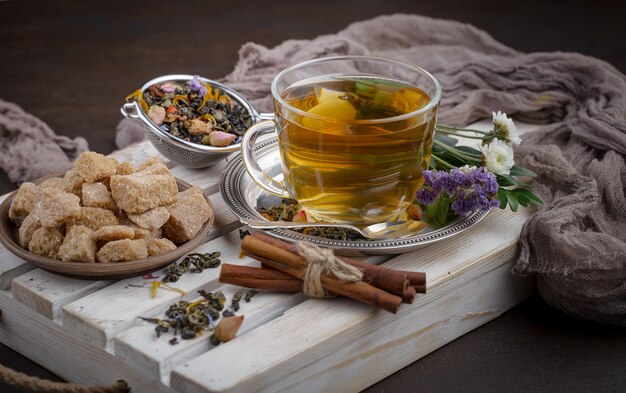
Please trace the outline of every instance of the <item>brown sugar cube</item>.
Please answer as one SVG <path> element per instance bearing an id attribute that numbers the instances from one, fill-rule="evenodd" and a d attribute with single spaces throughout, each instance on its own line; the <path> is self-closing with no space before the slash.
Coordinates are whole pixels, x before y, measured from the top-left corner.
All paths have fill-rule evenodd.
<path id="1" fill-rule="evenodd" d="M 9 211 L 9 218 L 17 225 L 21 225 L 23 221 L 30 213 L 37 203 L 41 201 L 42 195 L 41 188 L 33 183 L 25 182 L 19 188 L 11 204 Z"/>
<path id="2" fill-rule="evenodd" d="M 115 158 L 105 156 L 95 152 L 89 151 L 81 154 L 76 161 L 73 169 L 88 182 L 93 182 L 115 175 L 117 170 L 118 162 Z"/>
<path id="3" fill-rule="evenodd" d="M 96 231 L 105 226 L 118 225 L 119 222 L 117 217 L 111 210 L 93 207 L 81 207 L 78 216 L 67 222 L 68 225 L 82 225 L 87 227 L 94 231 Z"/>
<path id="4" fill-rule="evenodd" d="M 73 169 L 68 171 L 67 171 L 63 179 L 64 183 L 63 189 L 65 192 L 72 193 L 80 197 L 82 194 L 82 184 L 85 183 L 85 179 Z"/>
<path id="5" fill-rule="evenodd" d="M 155 164 L 163 164 L 162 160 L 158 157 L 156 156 L 152 156 L 142 163 L 135 168 L 135 171 L 142 171 L 142 170 Z"/>
<path id="6" fill-rule="evenodd" d="M 108 262 L 115 262 L 128 261 L 146 258 L 148 255 L 146 241 L 142 239 L 136 240 L 123 239 L 109 242 L 104 245 L 97 253 L 97 258 L 99 262 L 107 263 Z"/>
<path id="7" fill-rule="evenodd" d="M 159 228 L 152 231 L 145 229 L 141 228 L 131 221 L 130 221 L 126 215 L 119 216 L 119 224 L 126 226 L 134 230 L 135 234 L 134 239 L 145 239 L 146 241 L 155 238 L 162 238 L 162 230 Z"/>
<path id="8" fill-rule="evenodd" d="M 148 241 L 147 246 L 148 255 L 151 256 L 163 254 L 167 252 L 175 250 L 177 247 L 173 242 L 165 238 L 159 239 L 152 239 Z"/>
<path id="9" fill-rule="evenodd" d="M 34 231 L 34 232 L 28 246 L 30 252 L 53 259 L 57 259 L 59 250 L 64 238 L 60 231 L 55 228 L 43 228 L 43 227 Z"/>
<path id="10" fill-rule="evenodd" d="M 95 236 L 97 241 L 110 241 L 124 239 L 133 239 L 135 236 L 135 231 L 131 228 L 127 226 L 119 225 L 113 225 L 109 226 L 105 226 L 100 228 L 95 232 Z"/>
<path id="11" fill-rule="evenodd" d="M 38 184 L 40 188 L 52 188 L 62 190 L 64 190 L 64 185 L 65 183 L 63 178 L 55 177 L 48 179 Z"/>
<path id="12" fill-rule="evenodd" d="M 202 190 L 198 187 L 194 187 L 178 194 L 175 203 L 167 208 L 170 213 L 170 217 L 164 226 L 162 227 L 164 235 L 175 243 L 179 244 L 188 241 L 196 235 L 206 221 L 211 217 L 213 213 L 204 196 Z"/>
<path id="13" fill-rule="evenodd" d="M 41 228 L 40 215 L 40 209 L 41 203 L 38 203 L 33 209 L 27 217 L 23 220 L 22 224 L 19 228 L 18 235 L 19 244 L 24 248 L 28 248 L 29 242 L 31 241 L 33 234 L 37 229 Z"/>
<path id="14" fill-rule="evenodd" d="M 135 235 L 134 239 L 143 239 L 148 240 L 153 239 L 157 239 L 162 237 L 162 232 L 161 228 L 156 229 L 151 231 L 146 229 L 141 228 L 137 226 L 134 226 Z"/>
<path id="15" fill-rule="evenodd" d="M 60 225 L 73 219 L 79 215 L 81 209 L 80 204 L 80 198 L 73 194 L 68 193 L 48 188 L 47 188 L 42 191 L 42 199 L 40 209 L 40 213 L 41 225 L 44 227 L 54 227 Z"/>
<path id="16" fill-rule="evenodd" d="M 111 194 L 107 188 L 103 183 L 83 183 L 82 186 L 82 198 L 83 206 L 88 207 L 96 207 L 103 208 L 116 211 L 117 207 L 114 202 L 112 198 Z"/>
<path id="17" fill-rule="evenodd" d="M 171 173 L 169 169 L 162 163 L 158 163 L 145 167 L 140 170 L 138 170 L 134 173 L 141 173 L 147 175 L 171 175 Z"/>
<path id="18" fill-rule="evenodd" d="M 128 162 L 121 162 L 123 163 L 119 163 L 116 169 L 116 174 L 119 175 L 129 175 L 135 172 L 135 168 Z"/>
<path id="19" fill-rule="evenodd" d="M 142 213 L 128 213 L 127 215 L 130 221 L 131 221 L 140 227 L 151 231 L 162 227 L 169 218 L 170 214 L 166 207 L 158 207 L 147 211 Z"/>
<path id="20" fill-rule="evenodd" d="M 178 189 L 177 183 L 173 176 L 169 175 L 148 175 L 140 173 L 136 173 L 125 176 L 116 175 L 111 177 L 111 191 L 113 199 L 118 207 L 129 213 L 141 213 L 153 208 L 169 205 L 174 202 Z"/>
<path id="21" fill-rule="evenodd" d="M 81 225 L 72 225 L 67 231 L 65 238 L 58 251 L 58 257 L 64 261 L 89 262 L 95 262 L 96 250 L 96 243 L 94 233 L 92 230 L 85 226 Z"/>

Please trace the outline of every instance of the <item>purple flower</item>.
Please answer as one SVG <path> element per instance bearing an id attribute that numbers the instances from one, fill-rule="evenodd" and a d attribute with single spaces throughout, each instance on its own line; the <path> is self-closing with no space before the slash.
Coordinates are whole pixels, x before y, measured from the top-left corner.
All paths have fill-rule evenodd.
<path id="1" fill-rule="evenodd" d="M 493 207 L 499 207 L 499 200 L 495 197 L 499 187 L 495 175 L 491 173 L 484 168 L 466 167 L 462 168 L 453 168 L 450 172 L 440 171 L 423 171 L 425 182 L 423 188 L 418 191 L 415 198 L 421 203 L 427 206 L 431 205 L 440 197 L 447 197 L 451 204 L 452 211 L 459 216 L 466 216 L 478 210 L 487 210 Z"/>
<path id="2" fill-rule="evenodd" d="M 194 75 L 190 82 L 190 87 L 191 91 L 197 93 L 199 97 L 204 97 L 204 96 L 208 91 L 208 90 L 204 85 L 204 84 L 199 81 L 199 75 Z"/>

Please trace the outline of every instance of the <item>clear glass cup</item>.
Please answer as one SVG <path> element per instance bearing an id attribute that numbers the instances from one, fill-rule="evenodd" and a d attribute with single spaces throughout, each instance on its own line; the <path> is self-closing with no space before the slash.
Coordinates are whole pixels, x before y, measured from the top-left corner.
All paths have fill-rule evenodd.
<path id="1" fill-rule="evenodd" d="M 417 66 L 390 59 L 367 56 L 338 56 L 307 61 L 285 69 L 274 78 L 271 88 L 274 104 L 275 119 L 258 122 L 245 133 L 241 146 L 243 160 L 248 172 L 259 186 L 273 194 L 297 200 L 307 214 L 316 220 L 365 225 L 398 219 L 413 202 L 417 190 L 423 185 L 422 170 L 428 169 L 441 90 L 439 83 L 429 72 Z M 284 180 L 280 182 L 265 174 L 256 161 L 253 148 L 259 135 L 277 132 Z"/>

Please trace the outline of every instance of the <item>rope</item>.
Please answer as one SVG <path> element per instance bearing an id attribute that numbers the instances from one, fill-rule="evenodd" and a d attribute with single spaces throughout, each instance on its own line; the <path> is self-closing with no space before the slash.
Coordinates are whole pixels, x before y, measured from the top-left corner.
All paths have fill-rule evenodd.
<path id="1" fill-rule="evenodd" d="M 328 296 L 327 292 L 322 284 L 322 277 L 326 275 L 332 275 L 341 281 L 348 282 L 354 282 L 361 281 L 363 276 L 363 272 L 357 268 L 342 261 L 336 257 L 331 249 L 324 249 L 308 242 L 297 242 L 296 247 L 298 254 L 307 260 L 308 264 L 303 281 L 303 291 L 307 296 L 320 298 Z"/>
<path id="2" fill-rule="evenodd" d="M 114 384 L 110 386 L 85 386 L 69 383 L 55 382 L 28 375 L 11 369 L 0 364 L 0 383 L 1 383 L 35 393 L 131 393 L 131 389 L 125 381 L 119 380 Z"/>

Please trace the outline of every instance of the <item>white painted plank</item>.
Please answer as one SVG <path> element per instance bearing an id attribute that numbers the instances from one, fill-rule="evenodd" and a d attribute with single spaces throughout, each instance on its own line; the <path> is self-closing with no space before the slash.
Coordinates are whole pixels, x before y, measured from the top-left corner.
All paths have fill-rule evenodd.
<path id="1" fill-rule="evenodd" d="M 171 171 L 175 176 L 188 182 L 194 185 L 198 185 L 209 195 L 219 191 L 219 183 L 221 175 L 227 164 L 239 153 L 234 153 L 223 160 L 212 166 L 207 168 L 195 169 L 186 168 L 181 166 L 177 166 L 171 169 Z"/>
<path id="2" fill-rule="evenodd" d="M 349 341 L 370 333 L 372 326 L 382 326 L 435 300 L 458 287 L 462 286 L 493 268 L 484 263 L 493 257 L 496 267 L 507 261 L 497 257 L 515 248 L 522 224 L 528 216 L 527 212 L 513 213 L 506 211 L 495 211 L 480 223 L 452 241 L 436 243 L 415 252 L 399 256 L 384 264 L 390 267 L 403 270 L 424 271 L 428 274 L 429 294 L 418 297 L 412 305 L 403 305 L 397 316 L 343 299 L 323 300 L 310 300 L 289 310 L 281 317 L 235 340 L 206 353 L 174 370 L 172 377 L 172 386 L 181 391 L 252 391 L 276 382 L 301 368 L 337 350 L 337 344 L 349 336 Z M 232 354 L 236 354 L 237 368 L 226 361 Z M 447 282 L 446 291 L 437 291 L 437 286 Z M 467 274 L 472 268 L 479 273 Z M 206 364 L 212 365 L 209 369 Z"/>
<path id="3" fill-rule="evenodd" d="M 8 346 L 65 379 L 77 383 L 87 385 L 111 385 L 120 379 L 127 381 L 131 387 L 134 393 L 177 393 L 156 379 L 147 377 L 118 358 L 103 350 L 97 348 L 82 340 L 60 325 L 44 317 L 11 298 L 10 292 L 2 291 L 0 295 L 0 309 L 2 313 L 0 324 L 0 342 Z"/>
<path id="4" fill-rule="evenodd" d="M 63 307 L 62 318 L 63 325 L 77 335 L 100 347 L 106 346 L 110 339 L 117 334 L 140 322 L 137 317 L 143 316 L 148 317 L 158 312 L 172 302 L 179 300 L 182 296 L 177 292 L 164 289 L 160 289 L 156 298 L 152 299 L 148 282 L 154 280 L 146 280 L 141 277 L 122 280 L 73 302 Z M 217 251 L 222 252 L 222 262 L 246 264 L 255 262 L 249 258 L 239 259 L 240 249 L 238 230 L 199 246 L 195 251 L 203 253 Z M 216 287 L 219 269 L 208 269 L 201 273 L 190 272 L 182 276 L 177 282 L 172 285 L 188 293 L 188 298 L 195 298 L 197 290 L 201 289 L 210 290 Z"/>
<path id="5" fill-rule="evenodd" d="M 214 238 L 230 232 L 238 228 L 242 227 L 242 225 L 236 216 L 231 211 L 222 197 L 220 193 L 216 193 L 209 196 L 209 198 L 213 206 L 215 217 L 213 228 L 210 233 L 210 238 Z"/>
<path id="6" fill-rule="evenodd" d="M 13 298 L 47 318 L 52 319 L 59 319 L 62 307 L 69 303 L 109 285 L 113 281 L 96 281 L 75 279 L 61 276 L 41 269 L 35 269 L 14 279 L 12 285 L 12 292 Z"/>
<path id="7" fill-rule="evenodd" d="M 134 165 L 139 165 L 151 157 L 156 156 L 160 157 L 166 165 L 170 166 L 169 160 L 160 154 L 149 141 L 143 141 L 129 146 L 123 149 L 115 151 L 108 156 L 116 158 L 119 162 L 127 161 Z"/>
<path id="8" fill-rule="evenodd" d="M 5 290 L 10 289 L 12 280 L 16 277 L 35 268 L 33 265 L 18 257 L 13 254 L 0 243 L 0 290 Z M 0 196 L 0 203 L 4 201 L 10 194 L 8 193 Z"/>
<path id="9" fill-rule="evenodd" d="M 0 245 L 0 290 L 6 290 L 11 288 L 11 284 L 13 279 L 35 268 L 35 266 L 20 258 L 15 255 L 8 250 L 4 246 Z"/>
<path id="10" fill-rule="evenodd" d="M 424 306 L 390 321 L 376 326 L 369 335 L 360 337 L 344 346 L 337 351 L 289 375 L 275 384 L 266 387 L 259 391 L 272 392 L 312 391 L 335 392 L 356 392 L 365 388 L 468 332 L 497 317 L 507 310 L 526 299 L 534 292 L 534 279 L 514 276 L 511 272 L 516 253 L 509 253 L 509 261 L 437 299 L 424 304 Z"/>
<path id="11" fill-rule="evenodd" d="M 143 322 L 115 336 L 113 342 L 115 355 L 126 361 L 129 365 L 133 365 L 152 377 L 162 379 L 166 384 L 169 379 L 169 374 L 172 368 L 205 352 L 213 347 L 209 340 L 212 333 L 208 333 L 190 340 L 179 339 L 179 344 L 173 346 L 168 342 L 174 335 L 166 334 L 157 339 L 154 329 L 155 325 L 147 322 Z M 287 309 L 305 300 L 304 295 L 272 292 L 260 292 L 248 303 L 242 300 L 240 310 L 235 314 L 244 316 L 244 322 L 238 334 L 240 336 L 262 324 L 279 316 Z M 226 296 L 228 302 L 240 287 L 225 285 L 216 289 L 222 291 Z M 165 318 L 162 311 L 160 316 Z"/>

